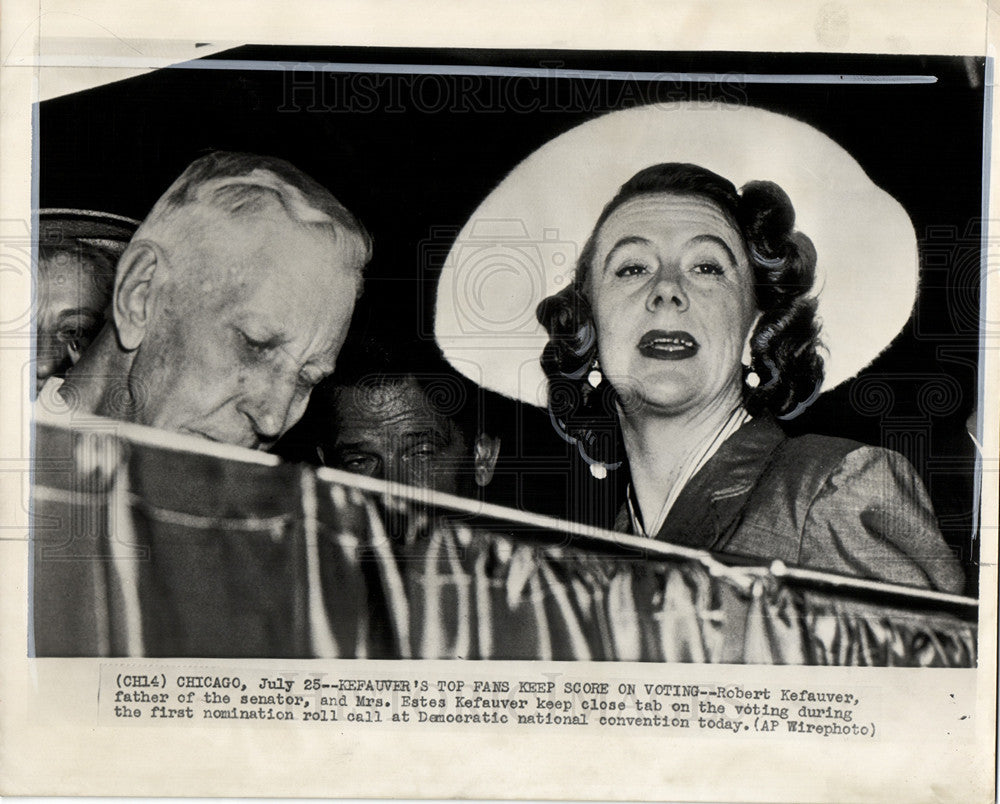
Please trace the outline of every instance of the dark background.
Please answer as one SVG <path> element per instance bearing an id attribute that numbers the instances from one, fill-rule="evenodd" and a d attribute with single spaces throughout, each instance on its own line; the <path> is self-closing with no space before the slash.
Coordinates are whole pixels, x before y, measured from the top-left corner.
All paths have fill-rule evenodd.
<path id="1" fill-rule="evenodd" d="M 912 320 L 887 351 L 863 375 L 823 396 L 788 429 L 840 435 L 901 451 L 916 465 L 932 494 L 943 532 L 963 561 L 974 565 L 974 452 L 965 425 L 976 406 L 984 108 L 983 59 L 795 54 L 546 52 L 340 48 L 246 47 L 224 52 L 198 63 L 240 60 L 272 63 L 267 69 L 170 69 L 40 104 L 40 206 L 99 209 L 140 219 L 190 161 L 210 149 L 242 150 L 284 157 L 324 184 L 363 221 L 375 238 L 375 255 L 352 334 L 378 334 L 410 351 L 418 362 L 431 353 L 435 281 L 452 239 L 483 198 L 509 170 L 547 140 L 604 112 L 645 103 L 696 100 L 748 104 L 793 116 L 825 132 L 855 157 L 873 181 L 897 199 L 911 215 L 922 253 L 921 293 Z M 566 458 L 566 447 L 548 434 L 540 413 L 517 409 L 519 443 L 506 445 L 508 466 L 535 467 L 514 484 L 515 503 L 605 524 L 617 505 L 618 481 L 596 484 L 583 474 L 567 482 L 565 496 L 536 479 Z M 515 67 L 726 74 L 723 81 L 603 81 L 594 79 L 376 74 L 364 72 L 363 64 L 485 65 Z M 900 85 L 747 83 L 739 74 L 934 75 L 936 83 Z M 306 63 L 360 64 L 355 74 L 323 73 Z M 547 510 L 540 499 L 560 501 Z"/>

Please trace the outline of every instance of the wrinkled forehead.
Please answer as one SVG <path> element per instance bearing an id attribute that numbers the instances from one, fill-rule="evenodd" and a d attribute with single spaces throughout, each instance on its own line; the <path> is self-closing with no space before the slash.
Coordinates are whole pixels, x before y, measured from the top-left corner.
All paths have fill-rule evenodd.
<path id="1" fill-rule="evenodd" d="M 193 304 L 218 308 L 248 306 L 298 327 L 313 324 L 323 327 L 327 322 L 338 331 L 345 315 L 349 316 L 361 287 L 361 275 L 352 262 L 350 251 L 325 228 L 300 226 L 281 216 L 259 216 L 254 221 L 225 219 L 211 223 L 186 242 L 166 245 L 170 270 L 168 282 Z"/>
<path id="2" fill-rule="evenodd" d="M 364 245 L 356 234 L 328 220 L 304 222 L 292 218 L 276 199 L 236 214 L 203 204 L 189 205 L 139 233 L 157 243 L 178 260 L 177 270 L 192 269 L 200 276 L 211 275 L 219 280 L 240 282 L 250 278 L 262 279 L 275 275 L 280 279 L 305 279 L 320 282 L 331 273 L 347 271 L 359 275 L 364 259 Z"/>
<path id="3" fill-rule="evenodd" d="M 361 275 L 348 265 L 336 242 L 322 229 L 303 228 L 280 216 L 262 215 L 253 222 L 222 219 L 183 244 L 162 246 L 167 255 L 164 310 L 170 319 L 187 319 L 187 327 L 205 332 L 206 336 L 226 339 L 234 329 L 252 340 L 268 344 L 301 365 L 312 362 L 323 375 L 332 372 L 356 302 Z"/>
<path id="4" fill-rule="evenodd" d="M 40 253 L 38 259 L 39 277 L 44 281 L 61 274 L 86 274 L 98 276 L 114 275 L 115 259 L 109 256 L 103 259 L 96 255 L 85 253 L 82 249 L 68 246 L 55 249 L 49 249 Z"/>
<path id="5" fill-rule="evenodd" d="M 69 300 L 77 299 L 82 303 L 100 306 L 110 301 L 114 276 L 113 263 L 101 263 L 98 259 L 70 250 L 61 250 L 38 257 L 38 284 L 37 288 L 39 304 L 51 303 L 55 300 Z"/>
<path id="6" fill-rule="evenodd" d="M 606 246 L 611 241 L 624 236 L 641 236 L 661 234 L 666 232 L 675 233 L 680 237 L 707 234 L 715 235 L 742 247 L 743 239 L 739 229 L 732 217 L 710 198 L 699 194 L 657 193 L 647 193 L 630 198 L 615 209 L 604 222 L 598 232 L 598 244 Z"/>
<path id="7" fill-rule="evenodd" d="M 413 426 L 447 428 L 447 420 L 435 411 L 414 377 L 389 378 L 379 377 L 338 388 L 335 395 L 336 415 L 341 427 L 367 427 L 380 428 Z"/>

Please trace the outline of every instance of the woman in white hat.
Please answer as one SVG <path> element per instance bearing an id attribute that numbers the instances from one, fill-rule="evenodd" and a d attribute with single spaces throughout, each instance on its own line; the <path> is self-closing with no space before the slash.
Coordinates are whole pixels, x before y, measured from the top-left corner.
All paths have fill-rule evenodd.
<path id="1" fill-rule="evenodd" d="M 794 209 L 786 193 L 773 182 L 749 182 L 738 191 L 730 181 L 696 164 L 670 163 L 645 167 L 628 180 L 605 207 L 582 250 L 572 282 L 538 306 L 537 315 L 550 337 L 542 356 L 552 420 L 599 474 L 614 460 L 611 439 L 600 440 L 594 422 L 616 416 L 630 476 L 628 499 L 618 517 L 618 529 L 681 545 L 952 592 L 962 591 L 964 575 L 940 535 L 930 500 L 912 466 L 896 452 L 823 436 L 786 437 L 774 419 L 794 417 L 819 394 L 825 365 L 818 352 L 820 329 L 813 290 L 817 254 L 810 239 L 796 230 Z"/>
<path id="2" fill-rule="evenodd" d="M 446 357 L 467 376 L 499 393 L 548 409 L 552 423 L 598 479 L 616 470 L 628 480 L 628 501 L 618 512 L 616 528 L 674 544 L 947 591 L 962 590 L 963 573 L 940 534 L 930 499 L 914 468 L 898 453 L 843 439 L 812 436 L 788 439 L 776 420 L 797 417 L 816 397 L 863 371 L 910 321 L 920 280 L 914 226 L 903 207 L 870 179 L 860 164 L 834 140 L 802 121 L 749 106 L 681 103 L 628 109 L 593 118 L 549 141 L 517 165 L 478 207 L 456 239 L 438 284 L 435 332 Z"/>

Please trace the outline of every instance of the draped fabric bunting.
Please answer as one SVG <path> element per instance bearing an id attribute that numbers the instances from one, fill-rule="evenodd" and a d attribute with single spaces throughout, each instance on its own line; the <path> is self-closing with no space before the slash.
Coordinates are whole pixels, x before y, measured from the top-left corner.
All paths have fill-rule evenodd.
<path id="1" fill-rule="evenodd" d="M 725 565 L 708 554 L 683 549 L 652 554 L 607 534 L 582 534 L 579 526 L 550 527 L 520 513 L 444 504 L 442 497 L 422 505 L 366 479 L 261 460 L 243 460 L 163 446 L 126 427 L 87 431 L 38 423 L 32 505 L 33 650 L 37 656 L 132 656 L 531 659 L 966 667 L 976 665 L 976 601 L 878 584 L 865 586 L 837 576 Z"/>

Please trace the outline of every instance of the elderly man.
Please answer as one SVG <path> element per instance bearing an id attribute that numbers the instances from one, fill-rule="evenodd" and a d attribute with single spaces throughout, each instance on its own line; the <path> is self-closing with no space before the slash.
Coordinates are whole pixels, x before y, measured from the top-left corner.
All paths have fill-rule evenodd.
<path id="1" fill-rule="evenodd" d="M 60 386 L 52 379 L 40 398 L 58 392 L 75 414 L 92 413 L 250 448 L 268 448 L 303 415 L 312 387 L 332 372 L 362 285 L 362 269 L 371 257 L 371 238 L 354 216 L 320 185 L 283 160 L 246 154 L 212 153 L 193 162 L 158 201 L 119 260 L 109 322 Z"/>

